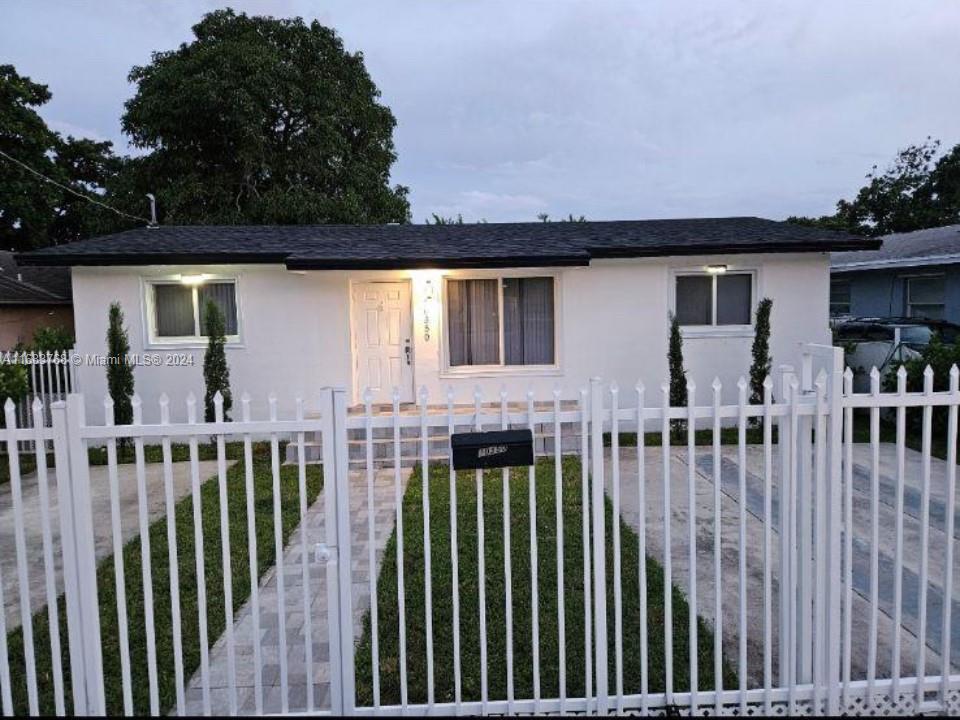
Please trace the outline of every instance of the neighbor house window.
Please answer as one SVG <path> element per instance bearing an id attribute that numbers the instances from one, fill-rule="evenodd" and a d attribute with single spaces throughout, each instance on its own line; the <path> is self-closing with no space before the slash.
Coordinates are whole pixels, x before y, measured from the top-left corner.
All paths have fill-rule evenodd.
<path id="1" fill-rule="evenodd" d="M 830 316 L 836 316 L 849 315 L 851 311 L 851 284 L 849 280 L 831 280 L 830 289 Z"/>
<path id="2" fill-rule="evenodd" d="M 751 324 L 753 277 L 751 273 L 684 274 L 676 276 L 676 313 L 680 326 L 708 326 L 747 325 Z"/>
<path id="3" fill-rule="evenodd" d="M 520 277 L 516 278 L 447 280 L 447 328 L 449 363 L 450 367 L 501 365 L 505 366 L 550 365 L 555 364 L 555 320 L 554 277 Z"/>
<path id="4" fill-rule="evenodd" d="M 944 315 L 945 301 L 945 285 L 944 276 L 908 277 L 906 290 L 907 296 L 907 316 L 934 319 L 942 319 Z"/>
<path id="5" fill-rule="evenodd" d="M 200 282 L 177 281 L 150 282 L 149 287 L 152 337 L 159 340 L 186 339 L 200 339 L 207 336 L 205 315 L 208 303 L 212 301 L 220 310 L 224 317 L 227 336 L 238 336 L 238 318 L 235 280 L 211 280 Z"/>

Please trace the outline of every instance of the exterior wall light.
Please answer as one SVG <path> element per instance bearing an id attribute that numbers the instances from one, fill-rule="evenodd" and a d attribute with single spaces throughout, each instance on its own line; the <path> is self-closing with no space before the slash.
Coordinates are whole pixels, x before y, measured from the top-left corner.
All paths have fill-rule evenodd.
<path id="1" fill-rule="evenodd" d="M 720 265 L 710 265 L 706 266 L 706 272 L 713 275 L 724 274 L 727 270 L 727 265 L 722 264 Z"/>
<path id="2" fill-rule="evenodd" d="M 209 277 L 205 274 L 200 274 L 196 275 L 180 275 L 180 282 L 185 285 L 194 286 L 202 285 Z"/>

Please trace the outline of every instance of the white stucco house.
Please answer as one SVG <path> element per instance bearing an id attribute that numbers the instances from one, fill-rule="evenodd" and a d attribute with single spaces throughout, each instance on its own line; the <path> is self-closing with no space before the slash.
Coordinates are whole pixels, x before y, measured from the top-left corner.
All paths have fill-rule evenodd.
<path id="1" fill-rule="evenodd" d="M 676 311 L 682 324 L 687 371 L 704 391 L 717 375 L 732 400 L 737 378 L 748 373 L 754 309 L 760 297 L 773 298 L 771 345 L 775 364 L 797 361 L 800 342 L 829 342 L 830 251 L 876 249 L 879 241 L 758 218 L 730 218 L 564 223 L 350 226 L 166 226 L 145 228 L 22 254 L 22 264 L 71 266 L 78 354 L 91 359 L 104 354 L 108 306 L 119 300 L 125 313 L 132 353 L 152 359 L 135 370 L 136 387 L 144 402 L 146 422 L 156 421 L 158 396 L 169 394 L 175 420 L 184 415 L 183 400 L 190 390 L 202 397 L 203 330 L 201 308 L 210 298 L 225 312 L 229 333 L 227 354 L 235 397 L 249 391 L 257 414 L 265 413 L 268 394 L 277 393 L 281 415 L 292 414 L 297 396 L 312 406 L 322 385 L 344 385 L 355 403 L 369 385 L 375 402 L 389 402 L 395 386 L 404 402 L 413 402 L 420 387 L 427 387 L 430 403 L 445 403 L 447 387 L 453 387 L 458 402 L 472 402 L 476 385 L 493 401 L 505 385 L 513 398 L 530 388 L 545 401 L 556 385 L 570 398 L 595 375 L 631 390 L 639 379 L 653 390 L 667 378 L 668 313 Z M 106 390 L 105 369 L 92 361 L 77 370 L 91 421 L 101 421 Z"/>

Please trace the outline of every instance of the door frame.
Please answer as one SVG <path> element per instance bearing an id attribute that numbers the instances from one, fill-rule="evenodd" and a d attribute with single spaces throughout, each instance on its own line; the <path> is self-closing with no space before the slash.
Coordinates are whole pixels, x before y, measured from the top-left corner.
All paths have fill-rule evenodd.
<path id="1" fill-rule="evenodd" d="M 413 330 L 413 288 L 412 279 L 408 277 L 394 278 L 360 278 L 350 278 L 348 285 L 349 309 L 349 324 L 351 359 L 352 388 L 353 404 L 362 403 L 361 390 L 359 386 L 359 351 L 354 323 L 354 312 L 355 308 L 354 295 L 355 286 L 373 284 L 404 284 L 408 287 L 409 310 L 408 314 L 411 345 L 410 385 L 406 396 L 401 388 L 401 403 L 414 402 L 416 398 L 415 390 L 416 384 L 416 345 Z"/>

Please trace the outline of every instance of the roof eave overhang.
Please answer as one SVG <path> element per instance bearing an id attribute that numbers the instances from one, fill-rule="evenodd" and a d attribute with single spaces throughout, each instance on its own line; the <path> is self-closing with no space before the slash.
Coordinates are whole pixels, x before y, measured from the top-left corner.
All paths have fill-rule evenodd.
<path id="1" fill-rule="evenodd" d="M 863 239 L 862 240 L 846 241 L 841 244 L 834 241 L 819 241 L 800 243 L 793 242 L 789 243 L 778 242 L 745 244 L 741 243 L 720 244 L 708 248 L 701 246 L 691 246 L 687 247 L 674 245 L 653 246 L 645 248 L 627 247 L 613 247 L 591 248 L 589 252 L 592 258 L 600 259 L 658 257 L 702 255 L 783 253 L 794 253 L 875 250 L 881 246 L 881 240 Z"/>
<path id="2" fill-rule="evenodd" d="M 289 254 L 237 253 L 152 253 L 145 254 L 95 253 L 33 254 L 17 254 L 16 259 L 20 265 L 48 267 L 57 266 L 132 266 L 155 265 L 271 264 L 282 264 Z"/>
<path id="3" fill-rule="evenodd" d="M 72 305 L 72 299 L 19 299 L 15 300 L 9 299 L 0 299 L 0 306 L 16 306 L 20 307 L 29 306 L 68 306 Z"/>
<path id="4" fill-rule="evenodd" d="M 588 266 L 591 258 L 587 255 L 576 255 L 532 256 L 491 258 L 487 257 L 434 259 L 428 258 L 396 258 L 368 259 L 291 257 L 286 260 L 286 267 L 291 270 L 399 270 L 422 269 L 475 269 L 521 267 Z"/>
<path id="5" fill-rule="evenodd" d="M 581 266 L 589 265 L 591 259 L 619 259 L 703 255 L 820 252 L 872 250 L 880 249 L 881 241 L 877 239 L 858 239 L 842 241 L 825 240 L 802 242 L 734 243 L 707 246 L 699 245 L 681 246 L 668 244 L 644 247 L 630 246 L 609 246 L 590 248 L 584 253 L 491 257 L 426 258 L 419 257 L 349 258 L 327 258 L 292 255 L 288 253 L 48 253 L 26 253 L 16 255 L 17 263 L 26 266 L 115 266 L 245 264 L 285 264 L 289 270 L 384 270 Z"/>
<path id="6" fill-rule="evenodd" d="M 882 260 L 856 261 L 831 266 L 831 272 L 847 272 L 888 269 L 909 268 L 953 264 L 960 263 L 960 254 L 950 254 L 945 255 L 911 258 L 902 258 Z"/>

